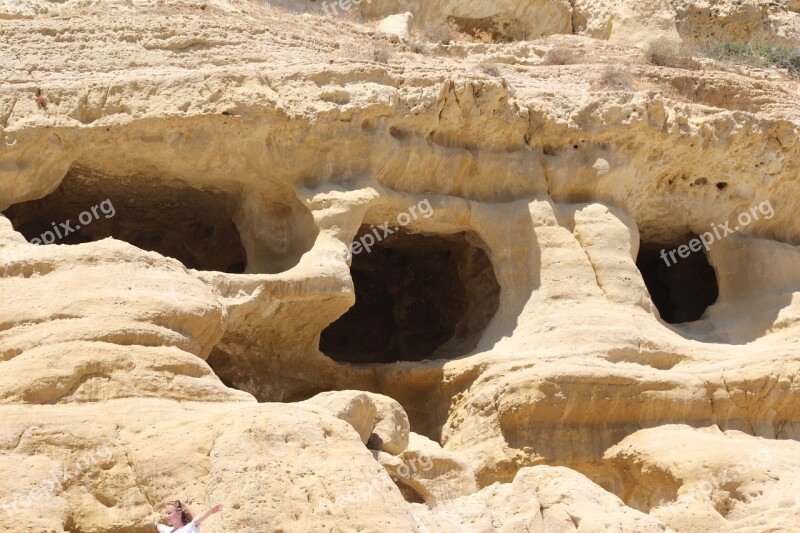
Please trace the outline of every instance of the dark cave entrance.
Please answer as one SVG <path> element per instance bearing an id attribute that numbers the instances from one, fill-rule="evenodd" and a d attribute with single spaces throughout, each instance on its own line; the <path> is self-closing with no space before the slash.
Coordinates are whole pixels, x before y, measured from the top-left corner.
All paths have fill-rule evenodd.
<path id="1" fill-rule="evenodd" d="M 681 257 L 677 252 L 669 253 L 689 243 L 698 236 L 693 235 L 679 241 L 665 244 L 642 243 L 636 264 L 640 271 L 651 297 L 663 320 L 668 323 L 677 324 L 699 320 L 709 306 L 715 303 L 719 295 L 719 291 L 716 273 L 709 263 L 705 251 L 690 251 L 687 257 Z M 685 256 L 686 248 L 682 248 Z"/>
<path id="2" fill-rule="evenodd" d="M 76 244 L 100 240 L 109 237 L 124 241 L 144 250 L 153 251 L 178 260 L 190 269 L 236 273 L 244 273 L 246 266 L 246 254 L 232 216 L 237 202 L 233 195 L 194 189 L 187 186 L 162 184 L 135 178 L 112 178 L 95 175 L 89 171 L 72 169 L 54 192 L 40 199 L 12 205 L 3 213 L 11 222 L 14 228 L 35 244 Z"/>
<path id="3" fill-rule="evenodd" d="M 353 363 L 387 363 L 459 356 L 468 353 L 476 346 L 480 336 L 498 309 L 500 290 L 492 265 L 478 238 L 472 234 L 432 235 L 397 232 L 376 244 L 371 250 L 354 254 L 351 269 L 356 301 L 354 306 L 322 332 L 319 349 L 334 360 Z M 362 226 L 354 242 L 373 230 L 367 226 Z"/>

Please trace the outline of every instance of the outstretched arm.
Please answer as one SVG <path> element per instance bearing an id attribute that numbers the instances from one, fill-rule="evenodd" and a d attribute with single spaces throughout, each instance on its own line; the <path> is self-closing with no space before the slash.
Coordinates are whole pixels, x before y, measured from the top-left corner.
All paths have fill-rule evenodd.
<path id="1" fill-rule="evenodd" d="M 210 516 L 218 512 L 222 509 L 222 504 L 215 504 L 211 508 L 201 515 L 197 517 L 195 517 L 193 521 L 196 526 L 200 526 L 202 522 L 206 520 Z"/>

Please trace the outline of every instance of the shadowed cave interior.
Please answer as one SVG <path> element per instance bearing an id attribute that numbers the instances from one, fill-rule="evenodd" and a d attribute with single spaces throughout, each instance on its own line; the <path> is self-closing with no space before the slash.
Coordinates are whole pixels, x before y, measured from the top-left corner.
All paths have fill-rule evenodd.
<path id="1" fill-rule="evenodd" d="M 689 242 L 698 236 L 691 235 L 679 241 L 661 244 L 642 243 L 636 262 L 652 299 L 662 318 L 666 323 L 677 324 L 699 320 L 709 306 L 715 303 L 719 295 L 719 291 L 716 273 L 709 263 L 704 251 L 692 252 L 686 257 L 681 257 L 676 253 L 672 256 L 677 260 L 673 262 L 668 253 Z M 666 252 L 669 266 L 662 256 L 662 250 Z"/>
<path id="2" fill-rule="evenodd" d="M 235 195 L 199 190 L 177 184 L 169 185 L 133 178 L 123 182 L 121 178 L 105 179 L 86 170 L 72 169 L 54 192 L 43 198 L 13 205 L 3 213 L 11 222 L 14 228 L 35 244 L 76 244 L 99 240 L 110 237 L 127 242 L 139 248 L 179 260 L 185 266 L 192 269 L 233 273 L 243 273 L 246 267 L 246 254 L 232 217 L 236 204 Z"/>
<path id="3" fill-rule="evenodd" d="M 385 363 L 455 357 L 469 353 L 477 344 L 482 333 L 499 307 L 500 287 L 496 279 L 492 265 L 477 236 L 468 232 L 447 235 L 417 234 L 397 232 L 376 244 L 369 252 L 365 250 L 353 255 L 351 270 L 355 291 L 355 305 L 323 331 L 320 340 L 320 350 L 334 360 L 353 363 Z M 372 229 L 363 225 L 355 238 L 356 243 Z"/>

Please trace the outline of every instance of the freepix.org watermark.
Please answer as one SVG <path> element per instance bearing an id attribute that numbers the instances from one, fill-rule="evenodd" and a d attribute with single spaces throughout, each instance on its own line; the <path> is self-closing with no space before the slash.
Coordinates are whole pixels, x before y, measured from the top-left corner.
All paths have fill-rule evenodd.
<path id="1" fill-rule="evenodd" d="M 323 10 L 328 17 L 339 16 L 339 12 L 337 9 L 337 5 L 343 12 L 347 12 L 351 9 L 359 5 L 363 2 L 366 1 L 367 4 L 371 4 L 372 0 L 334 0 L 332 1 L 325 0 L 322 3 Z"/>
<path id="2" fill-rule="evenodd" d="M 329 502 L 323 501 L 322 506 L 330 510 L 334 507 L 343 507 L 367 503 L 374 493 L 382 493 L 384 488 L 378 479 L 373 480 L 363 482 L 351 492 L 343 497 Z M 423 453 L 405 460 L 397 467 L 393 473 L 389 472 L 391 479 L 396 483 L 402 481 L 409 480 L 423 472 L 427 474 L 434 466 L 433 461 L 427 454 Z"/>
<path id="3" fill-rule="evenodd" d="M 107 199 L 85 211 L 81 212 L 78 216 L 78 223 L 73 226 L 70 219 L 58 224 L 51 222 L 53 230 L 48 230 L 36 237 L 30 240 L 31 244 L 39 245 L 44 244 L 51 244 L 65 237 L 71 233 L 78 231 L 82 226 L 86 226 L 101 217 L 97 210 L 104 215 L 106 219 L 111 218 L 117 213 L 110 199 Z"/>
<path id="4" fill-rule="evenodd" d="M 686 258 L 693 252 L 698 252 L 704 248 L 707 252 L 713 243 L 739 231 L 753 222 L 759 219 L 759 214 L 763 216 L 766 220 L 771 219 L 774 215 L 774 210 L 769 201 L 767 200 L 739 214 L 736 220 L 738 223 L 732 230 L 730 227 L 731 222 L 727 221 L 722 225 L 711 224 L 712 231 L 705 232 L 687 243 L 667 252 L 665 249 L 661 249 L 660 256 L 668 267 L 673 265 L 679 260 L 675 257 L 676 253 L 681 258 Z"/>
<path id="5" fill-rule="evenodd" d="M 676 515 L 685 513 L 688 505 L 695 501 L 701 501 L 712 504 L 715 491 L 722 491 L 731 490 L 726 487 L 730 481 L 755 476 L 769 468 L 773 463 L 772 453 L 767 448 L 762 448 L 755 453 L 740 461 L 733 468 L 724 468 L 719 478 L 713 476 L 698 483 L 690 490 L 679 495 L 674 501 L 670 502 L 661 499 L 658 504 L 658 516 L 668 516 L 670 520 Z"/>
<path id="6" fill-rule="evenodd" d="M 353 255 L 357 255 L 364 251 L 368 254 L 374 245 L 378 242 L 400 230 L 403 227 L 418 219 L 418 215 L 422 215 L 423 218 L 430 218 L 433 214 L 433 209 L 427 198 L 409 208 L 408 212 L 403 212 L 398 214 L 396 220 L 396 224 L 391 227 L 389 221 L 377 227 L 370 225 L 372 232 L 365 233 L 357 241 L 353 241 L 350 246 L 350 251 Z"/>

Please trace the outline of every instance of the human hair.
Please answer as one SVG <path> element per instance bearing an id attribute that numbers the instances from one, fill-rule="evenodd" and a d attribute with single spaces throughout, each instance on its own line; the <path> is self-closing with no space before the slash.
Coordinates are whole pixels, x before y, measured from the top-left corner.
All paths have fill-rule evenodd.
<path id="1" fill-rule="evenodd" d="M 173 507 L 181 512 L 181 520 L 184 526 L 185 525 L 191 522 L 193 518 L 192 515 L 188 509 L 184 507 L 182 503 L 178 500 L 173 501 L 169 501 L 166 505 L 174 506 Z"/>

